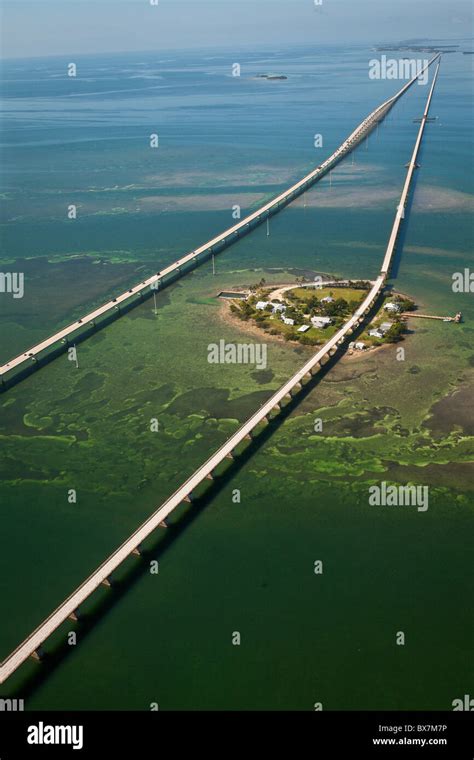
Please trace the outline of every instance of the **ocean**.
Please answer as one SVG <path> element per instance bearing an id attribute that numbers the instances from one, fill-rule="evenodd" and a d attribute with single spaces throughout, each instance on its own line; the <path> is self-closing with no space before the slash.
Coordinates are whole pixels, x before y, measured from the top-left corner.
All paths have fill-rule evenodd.
<path id="1" fill-rule="evenodd" d="M 411 204 L 391 285 L 412 297 L 427 314 L 463 314 L 462 325 L 418 320 L 404 342 L 406 361 L 398 362 L 393 349 L 341 361 L 278 423 L 215 480 L 198 503 L 176 511 L 167 530 L 147 542 L 145 558 L 130 558 L 117 575 L 115 588 L 99 590 L 89 601 L 81 623 L 67 623 L 44 645 L 50 656 L 44 663 L 28 662 L 0 689 L 1 695 L 25 697 L 26 709 L 159 709 L 312 710 L 317 702 L 325 709 L 446 709 L 472 687 L 472 609 L 468 580 L 472 575 L 473 478 L 473 293 L 453 293 L 452 275 L 472 265 L 472 130 L 469 122 L 473 57 L 444 54 L 424 141 Z M 1 270 L 25 273 L 25 298 L 0 294 L 2 362 L 230 226 L 236 204 L 244 215 L 297 180 L 327 157 L 369 112 L 401 87 L 400 81 L 368 79 L 369 60 L 379 54 L 364 46 L 307 47 L 261 51 L 148 53 L 76 57 L 77 77 L 67 77 L 68 59 L 62 57 L 2 62 L 1 195 Z M 302 197 L 271 220 L 269 237 L 262 226 L 217 257 L 214 276 L 210 261 L 157 296 L 157 311 L 149 300 L 78 346 L 78 368 L 65 354 L 0 397 L 2 549 L 0 553 L 0 660 L 26 636 L 303 362 L 311 348 L 269 341 L 268 369 L 207 363 L 207 347 L 212 342 L 249 340 L 244 328 L 226 321 L 218 293 L 259 281 L 280 283 L 313 273 L 373 278 L 379 271 L 428 90 L 415 84 L 368 140 Z M 367 486 L 382 480 L 430 486 L 429 510 L 368 506 Z M 281 73 L 288 78 L 268 81 L 257 74 Z M 314 419 L 323 419 L 323 435 L 314 432 Z M 159 148 L 150 148 L 150 135 L 158 135 Z M 405 633 L 405 646 L 396 645 L 397 633 Z"/>

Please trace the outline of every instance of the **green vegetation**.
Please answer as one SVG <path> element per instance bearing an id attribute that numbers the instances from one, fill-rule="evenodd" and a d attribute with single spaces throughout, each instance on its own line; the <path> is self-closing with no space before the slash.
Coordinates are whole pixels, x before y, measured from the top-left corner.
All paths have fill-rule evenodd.
<path id="1" fill-rule="evenodd" d="M 262 278 L 261 282 L 251 288 L 254 291 L 247 301 L 234 302 L 230 306 L 231 312 L 244 321 L 252 320 L 256 325 L 269 334 L 275 336 L 279 335 L 287 341 L 295 341 L 308 346 L 320 345 L 325 342 L 338 330 L 354 311 L 366 295 L 366 288 L 332 286 L 328 288 L 311 288 L 297 287 L 284 293 L 284 300 L 275 299 L 268 301 L 273 288 L 263 287 L 266 281 Z M 318 317 L 330 319 L 326 326 L 312 324 L 311 320 Z M 303 333 L 297 329 L 305 325 L 310 328 Z M 282 318 L 283 314 L 286 319 L 292 320 L 293 324 L 287 324 Z M 258 302 L 266 302 L 266 306 L 257 308 Z"/>

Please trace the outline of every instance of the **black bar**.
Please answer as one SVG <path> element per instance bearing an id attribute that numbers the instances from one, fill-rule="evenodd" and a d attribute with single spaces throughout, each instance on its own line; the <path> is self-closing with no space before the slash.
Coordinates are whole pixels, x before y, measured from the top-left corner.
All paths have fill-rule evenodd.
<path id="1" fill-rule="evenodd" d="M 158 756 L 171 744 L 173 753 L 188 748 L 194 755 L 198 750 L 225 758 L 238 752 L 240 758 L 256 753 L 262 745 L 267 759 L 275 749 L 276 756 L 281 756 L 284 747 L 288 746 L 289 757 L 296 757 L 305 746 L 310 760 L 331 760 L 338 757 L 449 758 L 453 760 L 473 760 L 473 712 L 309 712 L 171 712 L 150 710 L 142 712 L 1 712 L 0 717 L 0 759 L 5 760 L 27 757 L 49 758 L 118 757 Z M 77 752 L 73 750 L 73 744 L 44 744 L 47 738 L 62 738 L 54 729 L 61 726 L 70 728 L 63 736 L 77 745 Z M 43 739 L 43 744 L 28 743 L 28 738 Z"/>

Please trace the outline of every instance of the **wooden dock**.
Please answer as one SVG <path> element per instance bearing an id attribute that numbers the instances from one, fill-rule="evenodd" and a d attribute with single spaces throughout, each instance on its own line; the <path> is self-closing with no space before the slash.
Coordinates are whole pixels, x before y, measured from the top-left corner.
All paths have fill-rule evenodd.
<path id="1" fill-rule="evenodd" d="M 462 315 L 459 311 L 454 317 L 446 316 L 427 315 L 416 312 L 404 312 L 402 316 L 407 317 L 421 318 L 425 319 L 440 320 L 444 322 L 453 322 L 458 323 L 462 321 Z"/>

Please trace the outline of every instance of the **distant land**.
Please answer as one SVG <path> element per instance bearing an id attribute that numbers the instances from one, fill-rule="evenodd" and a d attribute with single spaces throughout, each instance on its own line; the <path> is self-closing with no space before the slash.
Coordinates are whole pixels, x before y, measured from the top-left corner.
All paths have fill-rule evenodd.
<path id="1" fill-rule="evenodd" d="M 459 45 L 452 45 L 448 46 L 444 45 L 407 45 L 403 44 L 401 45 L 387 45 L 377 46 L 373 49 L 377 52 L 390 51 L 408 51 L 420 53 L 433 53 L 442 52 L 443 54 L 448 53 L 453 53 L 458 52 Z"/>
<path id="2" fill-rule="evenodd" d="M 436 39 L 429 39 L 421 38 L 409 40 L 402 40 L 397 43 L 391 42 L 385 43 L 381 43 L 373 47 L 373 50 L 377 52 L 390 51 L 407 51 L 421 53 L 449 53 L 462 52 L 470 55 L 473 51 L 463 51 L 459 50 L 461 44 L 467 44 L 472 45 L 472 37 L 458 37 L 446 45 L 446 39 L 439 41 Z"/>
<path id="3" fill-rule="evenodd" d="M 286 75 L 273 73 L 266 73 L 264 74 L 256 74 L 257 78 L 264 78 L 268 80 L 285 80 L 288 78 Z"/>

